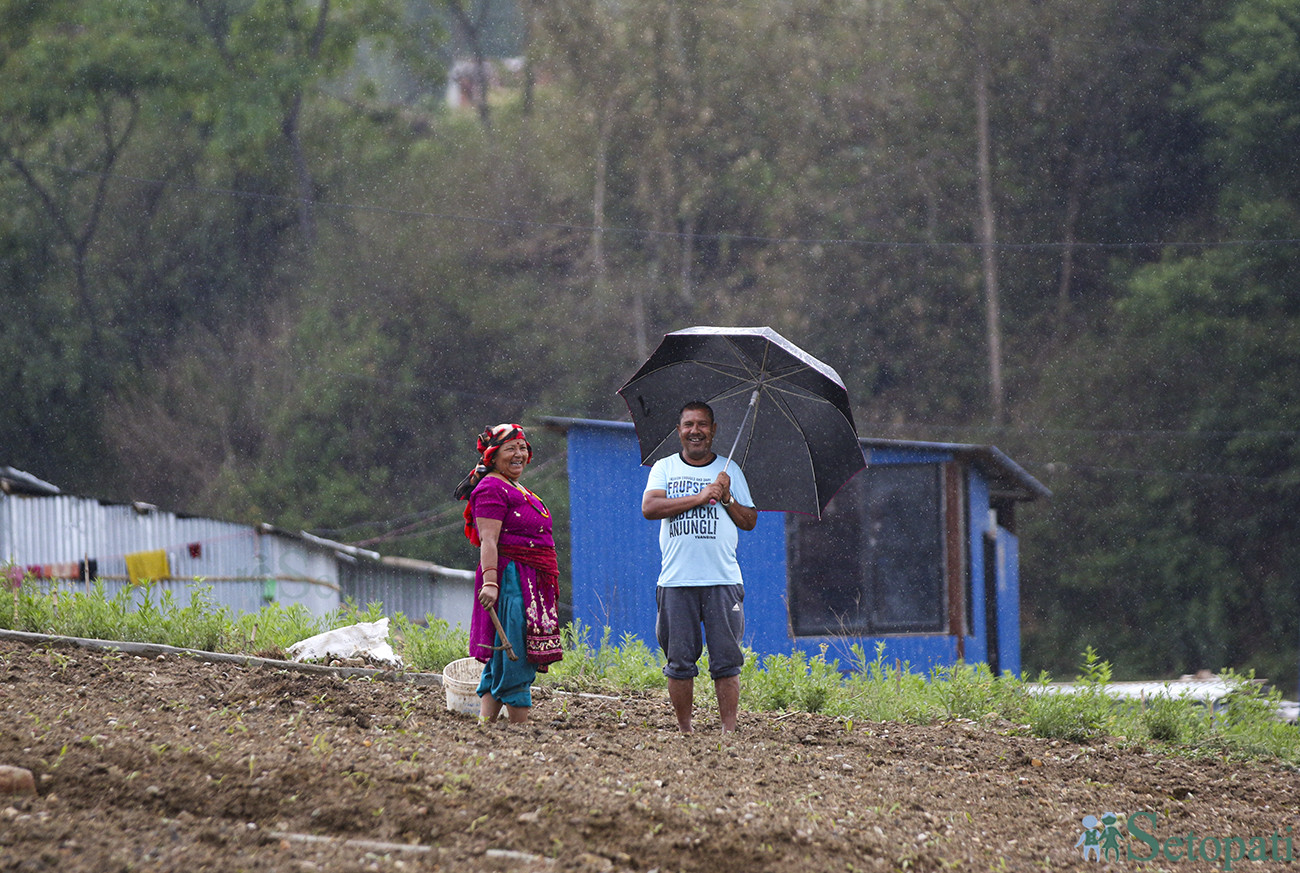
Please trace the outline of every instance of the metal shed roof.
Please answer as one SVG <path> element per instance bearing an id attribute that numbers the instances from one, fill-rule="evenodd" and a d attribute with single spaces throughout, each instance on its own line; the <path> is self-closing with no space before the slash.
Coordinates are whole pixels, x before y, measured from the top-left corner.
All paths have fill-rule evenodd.
<path id="1" fill-rule="evenodd" d="M 860 442 L 869 452 L 873 450 L 892 450 L 933 451 L 949 454 L 978 468 L 989 480 L 992 497 L 1026 502 L 1050 497 L 1052 492 L 995 446 L 987 445 L 866 438 L 860 438 Z"/>
<path id="2" fill-rule="evenodd" d="M 984 445 L 867 438 L 860 438 L 859 442 L 868 453 L 868 462 L 872 450 L 927 451 L 949 454 L 978 468 L 989 480 L 992 496 L 997 499 L 1026 502 L 1050 497 L 1052 492 L 995 446 Z M 540 421 L 546 427 L 566 433 L 573 427 L 603 428 L 635 430 L 631 422 L 543 416 Z"/>
<path id="3" fill-rule="evenodd" d="M 0 467 L 0 490 L 7 494 L 13 493 L 46 496 L 56 495 L 61 493 L 60 489 L 56 486 L 28 473 L 9 466 Z"/>

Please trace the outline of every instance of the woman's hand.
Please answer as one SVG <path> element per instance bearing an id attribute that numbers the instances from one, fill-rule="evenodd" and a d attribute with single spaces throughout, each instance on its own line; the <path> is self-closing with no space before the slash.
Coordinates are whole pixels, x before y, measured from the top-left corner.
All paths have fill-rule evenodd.
<path id="1" fill-rule="evenodd" d="M 502 525 L 500 520 L 478 518 L 476 522 L 481 541 L 480 550 L 480 565 L 483 582 L 478 594 L 478 599 L 483 608 L 489 609 L 497 602 L 501 581 L 498 560 L 498 546 Z"/>

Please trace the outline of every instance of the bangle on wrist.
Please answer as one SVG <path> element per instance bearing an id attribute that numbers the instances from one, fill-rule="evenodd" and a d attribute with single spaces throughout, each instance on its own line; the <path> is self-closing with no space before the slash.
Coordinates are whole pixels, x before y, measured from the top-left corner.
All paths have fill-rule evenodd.
<path id="1" fill-rule="evenodd" d="M 730 507 L 734 502 L 734 497 L 724 501 L 720 501 L 720 504 L 724 507 Z"/>

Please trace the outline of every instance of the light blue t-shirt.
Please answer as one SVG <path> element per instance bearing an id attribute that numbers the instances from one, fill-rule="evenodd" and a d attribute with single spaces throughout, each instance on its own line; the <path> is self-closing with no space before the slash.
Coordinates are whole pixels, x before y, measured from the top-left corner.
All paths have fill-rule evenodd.
<path id="1" fill-rule="evenodd" d="M 659 539 L 662 561 L 658 585 L 666 587 L 744 584 L 736 557 L 738 529 L 723 506 L 706 504 L 674 517 L 661 520 Z M 654 463 L 649 474 L 646 491 L 663 490 L 668 499 L 695 494 L 714 481 L 727 463 L 720 455 L 708 466 L 699 467 L 688 464 L 677 453 Z M 747 482 L 739 466 L 733 463 L 725 468 L 731 480 L 730 490 L 732 498 L 746 506 L 753 505 Z"/>

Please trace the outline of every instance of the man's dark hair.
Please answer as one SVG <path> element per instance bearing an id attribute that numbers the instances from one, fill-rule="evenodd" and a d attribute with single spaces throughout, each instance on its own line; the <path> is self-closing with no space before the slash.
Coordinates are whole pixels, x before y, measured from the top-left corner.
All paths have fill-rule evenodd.
<path id="1" fill-rule="evenodd" d="M 706 402 L 699 400 L 693 400 L 684 404 L 679 411 L 678 421 L 680 421 L 683 414 L 689 410 L 699 410 L 707 413 L 711 422 L 716 421 L 712 408 Z"/>

